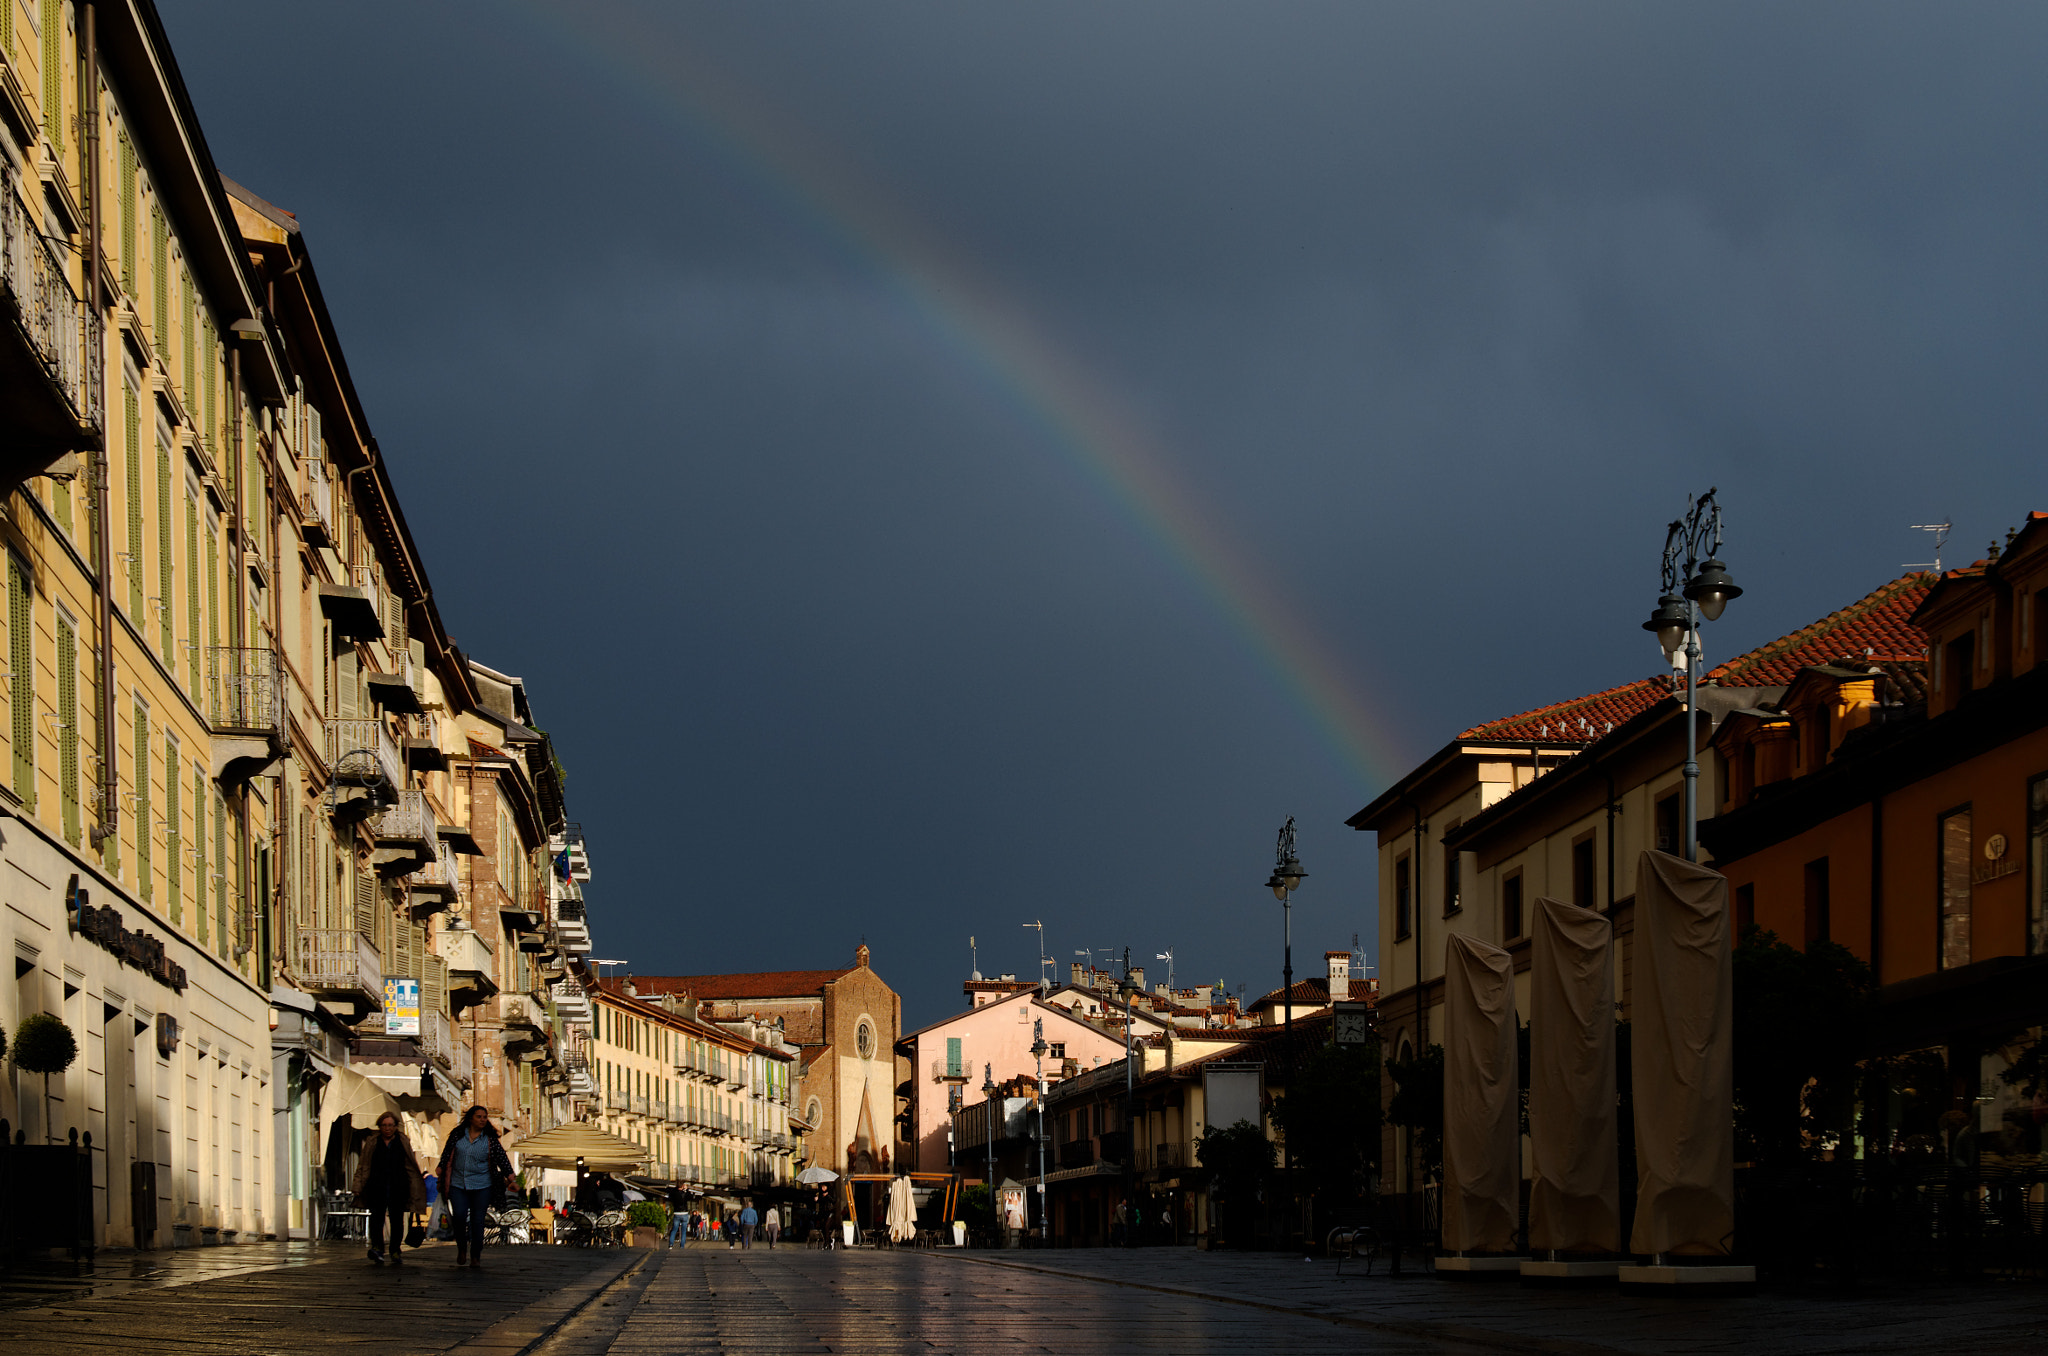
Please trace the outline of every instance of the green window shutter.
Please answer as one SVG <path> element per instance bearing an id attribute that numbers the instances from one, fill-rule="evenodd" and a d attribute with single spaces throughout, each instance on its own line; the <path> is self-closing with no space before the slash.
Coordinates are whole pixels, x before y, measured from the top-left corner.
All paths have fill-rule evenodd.
<path id="1" fill-rule="evenodd" d="M 73 517 L 71 481 L 63 479 L 52 480 L 52 493 L 53 513 L 60 529 L 66 536 L 75 536 Z"/>
<path id="2" fill-rule="evenodd" d="M 13 555 L 8 556 L 8 622 L 13 789 L 24 806 L 32 810 L 35 802 L 33 741 L 35 733 L 31 598 L 26 571 Z"/>
<path id="3" fill-rule="evenodd" d="M 149 791 L 151 759 L 147 708 L 138 703 L 134 709 L 134 739 L 133 774 L 135 783 L 134 804 L 134 830 L 138 887 L 141 899 L 148 901 L 153 898 L 152 820 Z"/>
<path id="4" fill-rule="evenodd" d="M 354 878 L 354 896 L 353 925 L 356 931 L 366 937 L 374 937 L 377 931 L 375 887 L 374 879 L 370 872 L 358 870 Z"/>
<path id="5" fill-rule="evenodd" d="M 962 1060 L 962 1039 L 957 1037 L 949 1037 L 946 1042 L 947 1052 L 947 1069 L 949 1076 L 960 1076 Z"/>
<path id="6" fill-rule="evenodd" d="M 224 799 L 216 792 L 214 799 L 215 889 L 216 952 L 223 960 L 229 957 L 230 925 L 228 911 L 228 881 L 226 870 L 228 863 L 225 847 L 227 840 L 227 821 Z"/>
<path id="7" fill-rule="evenodd" d="M 153 206 L 151 212 L 152 240 L 151 266 L 152 270 L 152 344 L 159 355 L 164 355 L 168 364 L 169 324 L 168 264 L 168 226 L 160 203 Z"/>
<path id="8" fill-rule="evenodd" d="M 217 398 L 217 371 L 219 366 L 216 331 L 210 318 L 202 318 L 200 362 L 203 370 L 202 383 L 203 400 L 198 422 L 202 442 L 210 454 L 214 451 Z"/>
<path id="9" fill-rule="evenodd" d="M 217 531 L 209 526 L 206 539 L 207 553 L 206 569 L 207 579 L 207 626 L 209 646 L 218 647 L 220 643 L 219 610 L 219 587 L 218 566 L 220 549 Z"/>
<path id="10" fill-rule="evenodd" d="M 45 133 L 60 156 L 64 148 L 62 57 L 63 53 L 61 5 L 45 4 L 42 13 L 42 97 Z"/>
<path id="11" fill-rule="evenodd" d="M 135 288 L 135 261 L 137 237 L 137 159 L 133 146 L 124 129 L 119 136 L 120 174 L 119 192 L 121 280 L 124 291 L 132 296 Z"/>
<path id="12" fill-rule="evenodd" d="M 142 481 L 139 443 L 142 414 L 137 394 L 133 388 L 124 386 L 124 412 L 126 417 L 125 466 L 126 477 L 127 537 L 126 567 L 129 585 L 129 610 L 131 619 L 139 629 L 145 625 L 144 613 Z"/>
<path id="13" fill-rule="evenodd" d="M 185 502 L 186 567 L 185 589 L 187 610 L 188 668 L 188 683 L 194 702 L 202 700 L 200 673 L 200 622 L 198 580 L 199 573 L 198 542 L 198 512 L 196 502 L 188 491 Z"/>
<path id="14" fill-rule="evenodd" d="M 165 771 L 164 785 L 165 793 L 167 898 L 169 918 L 173 925 L 182 925 L 183 872 L 180 790 L 180 751 L 178 745 L 167 738 L 164 763 Z"/>
<path id="15" fill-rule="evenodd" d="M 158 595 L 161 649 L 166 666 L 174 675 L 176 668 L 176 647 L 174 631 L 173 583 L 174 522 L 171 493 L 172 475 L 169 449 L 159 440 L 157 463 L 157 483 Z"/>
<path id="16" fill-rule="evenodd" d="M 194 840 L 195 854 L 195 875 L 193 897 L 197 941 L 203 946 L 209 941 L 208 911 L 206 905 L 209 876 L 207 848 L 206 797 L 206 779 L 203 771 L 195 766 L 193 781 Z"/>
<path id="17" fill-rule="evenodd" d="M 77 660 L 75 631 L 71 623 L 60 615 L 57 622 L 57 675 L 59 720 L 60 796 L 62 831 L 67 842 L 75 848 L 81 843 L 81 812 L 78 780 L 79 768 L 79 747 L 77 723 Z"/>
<path id="18" fill-rule="evenodd" d="M 87 522 L 87 560 L 94 562 L 98 561 L 99 533 L 99 512 L 97 494 L 98 458 L 88 456 L 85 460 L 85 467 L 81 481 L 85 503 Z"/>
<path id="19" fill-rule="evenodd" d="M 195 410 L 199 392 L 196 380 L 196 349 L 197 329 L 195 295 L 192 280 L 189 271 L 181 270 L 180 278 L 182 301 L 182 381 L 184 400 L 189 413 Z"/>
<path id="20" fill-rule="evenodd" d="M 15 6 L 10 3 L 0 6 L 0 53 L 3 53 L 11 64 L 14 60 L 14 18 Z"/>

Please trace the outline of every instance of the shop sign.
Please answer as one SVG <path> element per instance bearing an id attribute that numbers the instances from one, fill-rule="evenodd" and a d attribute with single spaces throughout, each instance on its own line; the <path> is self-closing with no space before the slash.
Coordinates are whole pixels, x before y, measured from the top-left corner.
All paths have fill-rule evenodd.
<path id="1" fill-rule="evenodd" d="M 418 978 L 387 977 L 384 984 L 385 1036 L 420 1036 L 420 982 Z"/>
<path id="2" fill-rule="evenodd" d="M 88 891 L 79 886 L 78 878 L 74 873 L 67 889 L 67 912 L 71 928 L 75 933 L 96 943 L 124 964 L 145 972 L 180 994 L 188 985 L 185 969 L 170 959 L 162 940 L 144 932 L 125 928 L 120 913 L 112 906 L 91 906 Z"/>

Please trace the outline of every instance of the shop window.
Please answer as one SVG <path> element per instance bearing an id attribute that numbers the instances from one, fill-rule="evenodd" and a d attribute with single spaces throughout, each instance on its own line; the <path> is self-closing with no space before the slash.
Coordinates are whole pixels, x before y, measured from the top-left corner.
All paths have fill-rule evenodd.
<path id="1" fill-rule="evenodd" d="M 1971 957 L 1971 858 L 1972 832 L 1970 807 L 1963 807 L 1941 816 L 1938 836 L 1939 902 L 1938 967 L 1947 969 L 1969 964 Z"/>
<path id="2" fill-rule="evenodd" d="M 1827 858 L 1822 858 L 1804 865 L 1804 944 L 1810 948 L 1815 942 L 1830 941 L 1829 898 L 1829 863 Z"/>
<path id="3" fill-rule="evenodd" d="M 1505 878 L 1502 883 L 1502 938 L 1504 942 L 1512 941 L 1521 936 L 1524 930 L 1523 909 L 1523 876 L 1518 872 Z"/>

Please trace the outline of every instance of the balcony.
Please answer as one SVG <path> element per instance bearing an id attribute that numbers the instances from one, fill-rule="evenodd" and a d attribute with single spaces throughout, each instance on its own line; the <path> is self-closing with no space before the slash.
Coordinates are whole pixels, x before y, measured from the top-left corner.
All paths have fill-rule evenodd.
<path id="1" fill-rule="evenodd" d="M 638 1094 L 630 1094 L 626 1100 L 627 1108 L 632 1115 L 644 1118 L 650 1115 L 650 1100 L 646 1095 Z"/>
<path id="2" fill-rule="evenodd" d="M 326 758 L 335 781 L 342 786 L 377 787 L 395 791 L 405 780 L 397 746 L 381 719 L 331 719 L 326 722 Z"/>
<path id="3" fill-rule="evenodd" d="M 374 817 L 372 824 L 374 837 L 380 847 L 404 848 L 433 862 L 440 859 L 441 847 L 434 813 L 423 792 L 415 788 L 399 791 L 397 803 Z"/>
<path id="4" fill-rule="evenodd" d="M 334 584 L 320 584 L 319 600 L 323 613 L 333 625 L 335 635 L 344 640 L 366 642 L 379 641 L 385 638 L 381 609 L 381 597 L 374 600 L 366 589 Z"/>
<path id="5" fill-rule="evenodd" d="M 8 481 L 44 472 L 70 452 L 98 446 L 104 429 L 104 342 L 101 317 L 71 289 L 64 256 L 43 236 L 40 226 L 18 196 L 18 180 L 11 166 L 0 162 L 0 293 L 5 293 L 0 338 L 0 425 L 8 429 L 0 465 Z"/>
<path id="6" fill-rule="evenodd" d="M 383 712 L 419 716 L 426 714 L 417 690 L 418 679 L 408 654 L 400 659 L 396 672 L 389 673 L 367 673 L 365 679 L 371 698 Z"/>
<path id="7" fill-rule="evenodd" d="M 566 898 L 557 901 L 555 905 L 557 928 L 565 950 L 573 954 L 586 954 L 592 945 L 587 924 L 587 906 L 583 900 Z"/>
<path id="8" fill-rule="evenodd" d="M 934 1083 L 965 1083 L 970 1079 L 962 1062 L 950 1060 L 933 1060 L 931 1066 L 931 1078 Z"/>
<path id="9" fill-rule="evenodd" d="M 371 939 L 351 929 L 337 930 L 312 929 L 299 931 L 296 964 L 301 986 L 314 996 L 348 1001 L 364 1011 L 381 1009 L 384 979 L 379 955 Z"/>
<path id="10" fill-rule="evenodd" d="M 1097 1161 L 1092 1138 L 1083 1138 L 1059 1144 L 1057 1152 L 1057 1166 L 1062 1169 L 1086 1167 Z"/>
<path id="11" fill-rule="evenodd" d="M 306 486 L 300 497 L 300 524 L 302 532 L 309 543 L 316 547 L 331 545 L 335 538 L 334 528 L 332 471 L 328 463 L 312 456 L 309 448 L 309 458 L 305 464 Z"/>
<path id="12" fill-rule="evenodd" d="M 576 980 L 564 979 L 555 985 L 552 994 L 557 1011 L 564 1019 L 571 1021 L 587 1021 L 591 1014 L 587 991 Z"/>
<path id="13" fill-rule="evenodd" d="M 1125 1163 L 1129 1157 L 1131 1145 L 1131 1138 L 1128 1130 L 1120 1130 L 1104 1131 L 1099 1140 L 1099 1156 L 1101 1161 L 1120 1164 Z"/>
<path id="14" fill-rule="evenodd" d="M 654 1120 L 668 1123 L 671 1119 L 671 1108 L 668 1102 L 654 1099 L 650 1104 L 648 1116 Z"/>
<path id="15" fill-rule="evenodd" d="M 423 1053 L 440 1065 L 443 1070 L 452 1070 L 454 1042 L 452 1027 L 447 1014 L 436 1010 L 428 1010 L 422 1014 L 420 1041 Z"/>
<path id="16" fill-rule="evenodd" d="M 458 1031 L 452 1045 L 453 1059 L 452 1073 L 457 1085 L 466 1091 L 474 1086 L 474 1056 L 471 1046 L 461 1039 Z"/>
<path id="17" fill-rule="evenodd" d="M 275 649 L 215 646 L 208 649 L 208 722 L 216 734 L 280 736 L 284 728 L 284 687 L 279 653 Z"/>
<path id="18" fill-rule="evenodd" d="M 444 841 L 439 844 L 437 855 L 408 877 L 406 884 L 410 903 L 416 918 L 449 908 L 458 897 L 459 875 L 453 852 Z"/>

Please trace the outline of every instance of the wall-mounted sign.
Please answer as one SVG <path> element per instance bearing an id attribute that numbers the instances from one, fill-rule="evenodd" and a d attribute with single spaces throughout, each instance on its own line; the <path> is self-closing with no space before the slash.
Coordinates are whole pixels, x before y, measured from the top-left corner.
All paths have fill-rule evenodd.
<path id="1" fill-rule="evenodd" d="M 163 941 L 142 931 L 125 929 L 120 913 L 110 906 L 97 907 L 90 904 L 88 891 L 79 886 L 78 876 L 73 874 L 67 888 L 67 913 L 70 926 L 75 933 L 95 942 L 124 964 L 143 971 L 180 994 L 187 987 L 187 975 L 183 967 L 170 960 Z"/>
<path id="2" fill-rule="evenodd" d="M 167 1013 L 161 1013 L 157 1015 L 156 1029 L 156 1042 L 160 1056 L 167 1058 L 174 1054 L 178 1048 L 181 1040 L 179 1025 L 175 1017 Z"/>
<path id="3" fill-rule="evenodd" d="M 416 1036 L 420 1035 L 420 982 L 417 978 L 399 977 L 387 977 L 384 986 L 385 1036 Z"/>

